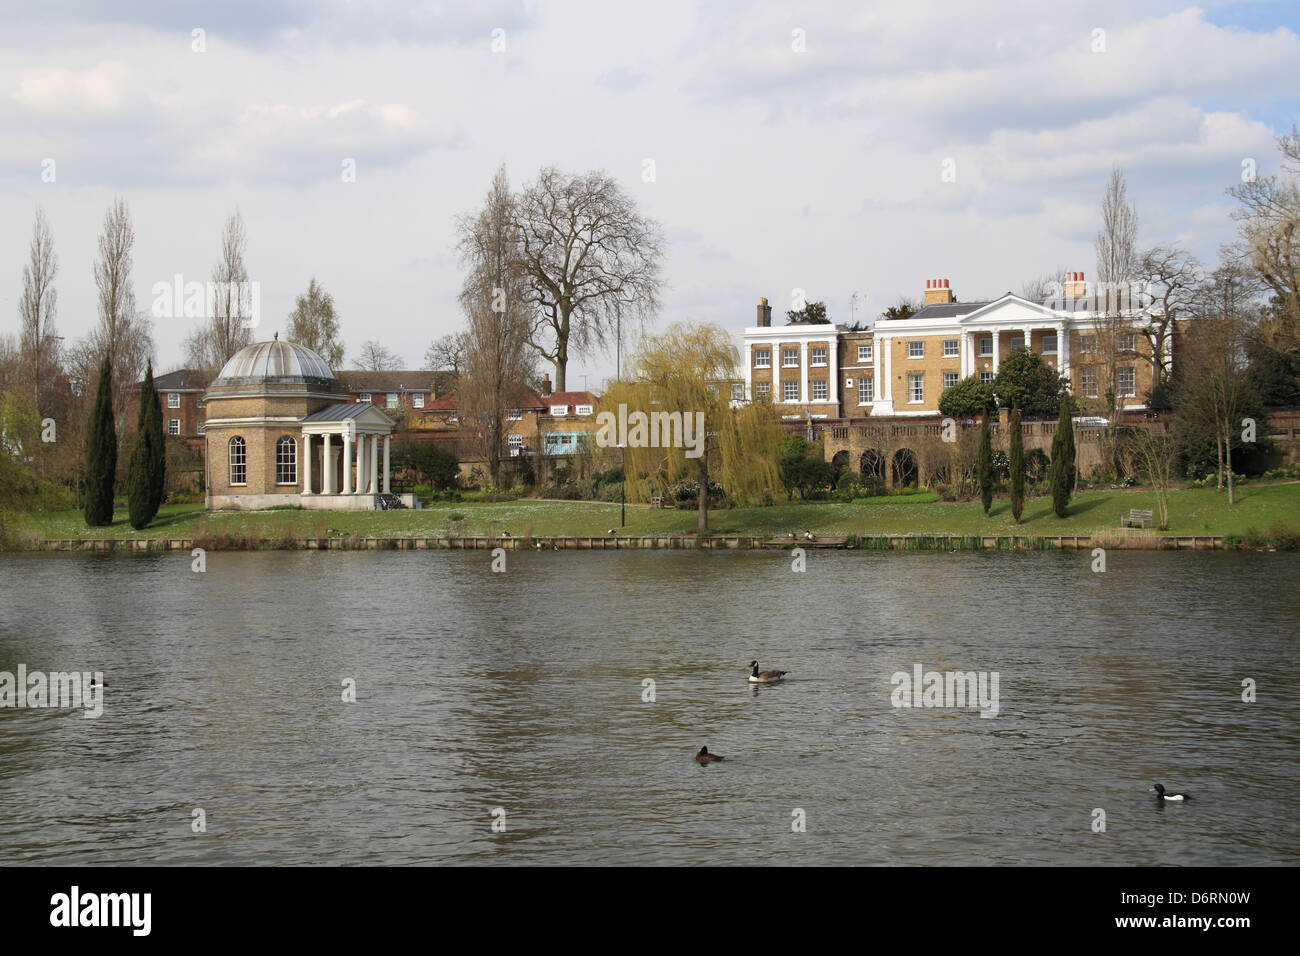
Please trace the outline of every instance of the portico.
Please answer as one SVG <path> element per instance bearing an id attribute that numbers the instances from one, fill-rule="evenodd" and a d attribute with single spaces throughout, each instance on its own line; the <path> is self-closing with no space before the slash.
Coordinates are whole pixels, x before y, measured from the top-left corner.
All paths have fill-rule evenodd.
<path id="1" fill-rule="evenodd" d="M 304 469 L 301 505 L 306 508 L 351 509 L 368 510 L 374 507 L 374 495 L 391 493 L 391 421 L 385 414 L 369 403 L 337 403 L 317 410 L 303 419 L 302 432 Z"/>

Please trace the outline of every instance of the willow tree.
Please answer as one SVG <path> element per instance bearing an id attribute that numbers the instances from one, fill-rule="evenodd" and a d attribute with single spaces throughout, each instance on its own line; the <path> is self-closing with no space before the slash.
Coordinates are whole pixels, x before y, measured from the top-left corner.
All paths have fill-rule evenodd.
<path id="1" fill-rule="evenodd" d="M 630 363 L 631 379 L 613 384 L 601 399 L 596 440 L 600 447 L 621 449 L 629 496 L 633 500 L 647 500 L 686 476 L 698 484 L 698 533 L 708 531 L 708 490 L 711 483 L 720 486 L 730 498 L 744 504 L 760 503 L 781 492 L 780 458 L 783 435 L 779 415 L 769 400 L 731 405 L 730 394 L 739 356 L 726 330 L 708 324 L 675 324 L 662 334 L 645 339 Z"/>

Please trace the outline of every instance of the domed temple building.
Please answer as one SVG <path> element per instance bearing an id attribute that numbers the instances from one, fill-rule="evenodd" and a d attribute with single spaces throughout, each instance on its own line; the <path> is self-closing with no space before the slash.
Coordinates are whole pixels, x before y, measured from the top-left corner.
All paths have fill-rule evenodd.
<path id="1" fill-rule="evenodd" d="M 319 509 L 366 510 L 418 506 L 415 496 L 390 494 L 390 444 L 393 426 L 388 416 L 369 402 L 350 402 L 348 390 L 316 352 L 299 344 L 279 340 L 251 344 L 230 358 L 204 395 L 206 415 L 206 505 L 208 509 L 259 509 L 287 505 Z"/>

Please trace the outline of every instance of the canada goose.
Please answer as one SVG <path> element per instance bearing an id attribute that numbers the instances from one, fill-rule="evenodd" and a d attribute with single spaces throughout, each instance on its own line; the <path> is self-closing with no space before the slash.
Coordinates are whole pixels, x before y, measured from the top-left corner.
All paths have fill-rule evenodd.
<path id="1" fill-rule="evenodd" d="M 612 529 L 608 529 L 607 534 L 610 535 L 615 535 L 617 534 L 616 530 L 611 528 Z"/>
<path id="2" fill-rule="evenodd" d="M 723 756 L 709 753 L 706 745 L 695 755 L 695 759 L 702 764 L 706 764 L 710 762 L 721 761 L 725 759 Z"/>
<path id="3" fill-rule="evenodd" d="M 773 683 L 781 681 L 788 672 L 781 670 L 770 670 L 760 672 L 758 668 L 758 662 L 755 660 L 750 663 L 751 673 L 748 679 L 750 683 Z"/>
<path id="4" fill-rule="evenodd" d="M 1168 801 L 1183 801 L 1190 800 L 1190 796 L 1180 793 L 1167 792 L 1162 784 L 1156 783 L 1150 791 L 1156 793 L 1158 799 L 1162 799 Z"/>
<path id="5" fill-rule="evenodd" d="M 804 533 L 804 539 L 810 541 L 815 541 L 816 537 L 811 531 L 806 529 Z"/>

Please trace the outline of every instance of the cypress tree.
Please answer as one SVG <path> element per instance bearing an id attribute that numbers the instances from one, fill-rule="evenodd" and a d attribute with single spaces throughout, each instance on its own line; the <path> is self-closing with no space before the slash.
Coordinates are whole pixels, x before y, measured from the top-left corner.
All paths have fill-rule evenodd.
<path id="1" fill-rule="evenodd" d="M 85 504 L 84 513 L 87 524 L 91 527 L 109 525 L 113 521 L 114 487 L 116 475 L 117 443 L 112 402 L 112 369 L 109 359 L 106 355 L 100 371 L 96 397 L 89 420 L 85 448 Z"/>
<path id="2" fill-rule="evenodd" d="M 151 398 L 149 405 L 152 459 L 150 465 L 151 510 L 150 515 L 151 520 L 157 514 L 165 496 L 166 450 L 166 443 L 163 414 L 160 399 L 152 378 L 151 364 L 146 379 Z"/>
<path id="3" fill-rule="evenodd" d="M 1023 509 L 1025 472 L 1021 418 L 1018 407 L 1013 407 L 1010 418 L 1010 434 L 1009 461 L 1013 518 L 1019 524 Z"/>
<path id="4" fill-rule="evenodd" d="M 1058 518 L 1064 518 L 1072 491 L 1075 462 L 1074 440 L 1070 405 L 1068 396 L 1062 399 L 1060 413 L 1051 453 L 1050 476 L 1054 512 Z"/>
<path id="5" fill-rule="evenodd" d="M 150 365 L 140 390 L 136 442 L 131 454 L 128 481 L 129 520 L 133 528 L 139 530 L 147 526 L 156 514 L 161 500 L 159 484 L 159 446 L 161 442 L 161 412 Z"/>
<path id="6" fill-rule="evenodd" d="M 991 436 L 987 412 L 982 421 L 981 436 L 977 459 L 977 476 L 984 512 L 987 517 L 991 507 L 993 494 Z"/>

